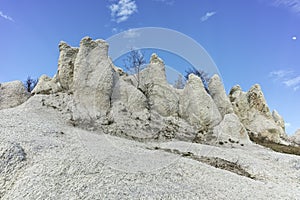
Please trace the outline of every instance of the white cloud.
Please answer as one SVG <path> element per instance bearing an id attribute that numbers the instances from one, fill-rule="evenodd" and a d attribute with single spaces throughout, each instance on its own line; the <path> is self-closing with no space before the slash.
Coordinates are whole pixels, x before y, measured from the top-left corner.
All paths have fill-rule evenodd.
<path id="1" fill-rule="evenodd" d="M 286 86 L 293 89 L 294 91 L 298 91 L 296 90 L 300 89 L 300 75 L 295 75 L 295 73 L 291 70 L 276 70 L 278 71 L 274 71 L 270 72 L 269 76 L 273 78 L 275 81 L 279 81 L 280 82 Z"/>
<path id="2" fill-rule="evenodd" d="M 202 23 L 203 22 L 208 20 L 208 19 L 216 14 L 216 12 L 212 11 L 214 12 L 208 12 L 203 16 L 201 18 Z"/>
<path id="3" fill-rule="evenodd" d="M 11 16 L 5 15 L 1 10 L 0 12 L 0 17 L 1 17 L 12 22 L 14 22 L 13 18 L 9 17 Z"/>
<path id="4" fill-rule="evenodd" d="M 272 5 L 278 7 L 284 7 L 289 9 L 293 12 L 298 13 L 296 14 L 300 14 L 300 0 L 273 0 Z"/>
<path id="5" fill-rule="evenodd" d="M 119 0 L 118 2 L 109 6 L 109 8 L 111 11 L 111 16 L 114 18 L 112 19 L 118 23 L 120 23 L 126 21 L 129 17 L 138 11 L 137 8 L 137 6 L 135 0 Z"/>
<path id="6" fill-rule="evenodd" d="M 173 0 L 154 0 L 154 1 L 163 3 L 167 5 L 171 5 L 169 6 L 174 5 L 175 1 Z"/>
<path id="7" fill-rule="evenodd" d="M 274 71 L 270 72 L 270 76 L 277 79 L 284 78 L 293 74 L 293 71 L 289 70 L 276 70 L 278 71 Z"/>
<path id="8" fill-rule="evenodd" d="M 133 29 L 128 29 L 130 30 L 125 31 L 123 37 L 126 38 L 135 38 L 140 36 L 140 33 Z"/>
<path id="9" fill-rule="evenodd" d="M 283 82 L 286 86 L 291 87 L 296 87 L 300 85 L 300 76 L 298 76 L 287 80 Z"/>

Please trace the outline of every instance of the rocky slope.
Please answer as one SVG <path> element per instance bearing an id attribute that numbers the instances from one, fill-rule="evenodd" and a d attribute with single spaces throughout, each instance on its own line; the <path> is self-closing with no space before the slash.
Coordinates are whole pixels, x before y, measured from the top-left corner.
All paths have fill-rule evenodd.
<path id="1" fill-rule="evenodd" d="M 261 138 L 278 143 L 288 143 L 284 128 L 284 120 L 276 111 L 270 112 L 259 85 L 255 85 L 247 92 L 243 92 L 239 86 L 234 86 L 227 97 L 221 79 L 215 74 L 211 79 L 209 85 L 210 94 L 207 93 L 199 77 L 191 75 L 184 89 L 175 89 L 166 82 L 164 63 L 157 55 L 153 54 L 149 64 L 140 74 L 141 79 L 140 83 L 131 75 L 114 66 L 108 55 L 108 44 L 102 40 L 96 40 L 86 37 L 80 43 L 80 48 L 71 47 L 64 42 L 59 44 L 60 52 L 57 74 L 52 78 L 42 75 L 30 98 L 17 82 L 1 84 L 0 99 L 0 193 L 0 199 L 163 199 L 271 199 L 297 199 L 300 195 L 299 191 L 300 183 L 300 157 L 293 155 L 287 155 L 274 152 L 251 142 L 248 136 Z"/>

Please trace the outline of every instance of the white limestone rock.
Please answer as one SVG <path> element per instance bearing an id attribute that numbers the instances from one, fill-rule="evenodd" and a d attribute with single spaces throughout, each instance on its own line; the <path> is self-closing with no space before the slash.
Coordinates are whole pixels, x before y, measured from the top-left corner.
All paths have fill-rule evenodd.
<path id="1" fill-rule="evenodd" d="M 285 132 L 282 127 L 277 125 L 274 120 L 267 104 L 260 86 L 256 84 L 246 93 L 241 90 L 240 86 L 236 86 L 232 88 L 230 92 L 229 97 L 234 109 L 235 114 L 239 117 L 245 128 L 249 130 L 252 135 L 256 137 L 261 137 L 262 139 L 266 139 L 274 142 L 281 143 L 281 138 L 285 138 L 286 136 Z"/>
<path id="2" fill-rule="evenodd" d="M 217 74 L 216 74 L 212 76 L 209 82 L 208 88 L 209 88 L 210 95 L 211 95 L 220 112 L 223 118 L 226 114 L 234 113 L 233 112 L 233 108 L 231 103 L 229 99 L 226 94 L 226 92 L 224 88 L 224 86 L 220 78 Z"/>
<path id="3" fill-rule="evenodd" d="M 136 87 L 125 81 L 121 78 L 118 78 L 118 80 L 115 85 L 113 89 L 112 98 L 111 98 L 113 106 L 118 102 L 122 102 L 128 112 L 134 113 L 135 112 L 139 112 L 145 110 L 147 106 L 146 103 L 146 98 L 144 94 L 138 89 Z"/>
<path id="4" fill-rule="evenodd" d="M 272 115 L 272 116 L 274 120 L 277 125 L 278 126 L 282 128 L 284 131 L 285 129 L 285 122 L 282 116 L 275 110 L 273 110 Z"/>
<path id="5" fill-rule="evenodd" d="M 20 81 L 14 81 L 10 82 L 2 83 L 0 85 L 0 110 L 3 109 L 15 107 L 23 103 L 30 97 L 30 93 L 27 92 L 22 82 Z"/>
<path id="6" fill-rule="evenodd" d="M 290 140 L 294 143 L 298 145 L 300 145 L 300 129 L 298 129 L 290 138 Z"/>
<path id="7" fill-rule="evenodd" d="M 181 96 L 180 101 L 180 116 L 185 119 L 191 124 L 203 128 L 211 128 L 217 125 L 222 121 L 222 117 L 216 105 L 210 95 L 206 92 L 203 84 L 200 78 L 193 74 L 190 74 L 186 85 Z"/>
<path id="8" fill-rule="evenodd" d="M 46 75 L 42 75 L 39 79 L 37 84 L 35 88 L 33 89 L 31 93 L 34 94 L 54 94 L 58 92 L 62 91 L 62 90 L 61 86 L 56 77 L 56 76 L 53 78 L 51 78 Z"/>
<path id="9" fill-rule="evenodd" d="M 246 144 L 251 143 L 247 131 L 243 125 L 240 121 L 236 114 L 232 113 L 224 115 L 224 118 L 220 124 L 213 129 L 213 135 L 216 137 L 218 141 L 222 142 L 223 141 L 238 142 L 244 144 Z"/>
<path id="10" fill-rule="evenodd" d="M 68 44 L 64 42 L 60 42 L 59 47 L 60 53 L 58 63 L 58 67 L 57 78 L 61 85 L 62 89 L 67 91 L 71 89 L 72 89 L 73 81 L 74 66 L 76 57 L 79 50 L 78 48 L 74 48 L 69 46 Z"/>
<path id="11" fill-rule="evenodd" d="M 110 109 L 110 100 L 112 92 L 113 86 L 114 72 L 112 66 L 112 62 L 108 56 L 108 44 L 103 40 L 97 40 L 93 41 L 90 37 L 86 37 L 81 40 L 80 45 L 79 51 L 76 57 L 74 69 L 73 88 L 75 104 L 74 115 L 74 120 L 80 123 L 85 124 L 94 123 L 94 121 L 103 118 Z"/>
<path id="12" fill-rule="evenodd" d="M 178 116 L 179 108 L 179 96 L 176 89 L 172 87 L 172 86 L 168 84 L 166 76 L 164 61 L 155 54 L 152 54 L 151 58 L 150 63 L 145 69 L 141 71 L 140 76 L 140 82 L 139 87 L 147 97 L 151 108 L 150 109 L 154 110 L 164 117 L 170 116 Z"/>

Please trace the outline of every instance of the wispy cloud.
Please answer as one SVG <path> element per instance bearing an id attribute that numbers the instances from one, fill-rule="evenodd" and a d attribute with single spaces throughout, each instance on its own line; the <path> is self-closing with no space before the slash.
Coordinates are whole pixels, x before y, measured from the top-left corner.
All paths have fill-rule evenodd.
<path id="1" fill-rule="evenodd" d="M 14 22 L 13 18 L 7 15 L 5 15 L 1 10 L 0 13 L 0 17 L 1 17 L 12 22 Z"/>
<path id="2" fill-rule="evenodd" d="M 173 5 L 174 5 L 175 1 L 173 0 L 152 0 L 154 1 L 163 3 L 170 6 Z"/>
<path id="3" fill-rule="evenodd" d="M 294 13 L 300 14 L 300 0 L 273 0 L 272 3 L 273 6 L 280 7 L 284 7 L 290 9 L 292 12 L 296 12 Z"/>
<path id="4" fill-rule="evenodd" d="M 140 36 L 140 34 L 137 30 L 131 29 L 127 29 L 129 30 L 125 31 L 123 37 L 126 38 L 136 38 Z"/>
<path id="5" fill-rule="evenodd" d="M 299 89 L 300 83 L 300 76 L 296 76 L 298 77 L 292 78 L 283 82 L 286 86 L 290 87 L 294 87 L 294 91 L 295 90 Z"/>
<path id="6" fill-rule="evenodd" d="M 208 19 L 216 14 L 216 12 L 214 11 L 212 12 L 208 12 L 203 16 L 201 18 L 202 23 L 203 22 L 208 20 Z"/>
<path id="7" fill-rule="evenodd" d="M 115 21 L 118 23 L 124 22 L 124 21 L 128 20 L 129 17 L 138 11 L 137 6 L 135 0 L 119 0 L 118 2 L 113 4 L 109 6 L 109 8 L 111 11 L 111 15 L 114 21 Z"/>
<path id="8" fill-rule="evenodd" d="M 293 89 L 294 91 L 298 91 L 296 90 L 300 89 L 300 75 L 296 75 L 292 70 L 276 70 L 278 71 L 274 71 L 270 72 L 269 76 L 275 80 L 280 82 L 286 86 Z"/>
<path id="9" fill-rule="evenodd" d="M 277 79 L 281 79 L 291 75 L 293 74 L 293 71 L 291 70 L 276 70 L 278 71 L 274 71 L 270 72 L 270 76 Z"/>

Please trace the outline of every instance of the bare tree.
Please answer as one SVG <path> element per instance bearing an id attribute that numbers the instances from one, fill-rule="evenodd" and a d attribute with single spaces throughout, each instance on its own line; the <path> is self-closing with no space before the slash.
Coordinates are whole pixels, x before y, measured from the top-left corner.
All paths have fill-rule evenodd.
<path id="1" fill-rule="evenodd" d="M 183 89 L 184 88 L 184 84 L 183 77 L 181 74 L 179 74 L 173 86 L 175 88 L 179 89 Z"/>
<path id="2" fill-rule="evenodd" d="M 28 92 L 30 93 L 34 88 L 37 84 L 38 83 L 38 79 L 32 79 L 29 75 L 24 83 L 24 85 L 27 91 Z"/>
<path id="3" fill-rule="evenodd" d="M 128 72 L 134 76 L 137 82 L 137 88 L 140 88 L 140 73 L 144 67 L 145 62 L 146 63 L 144 55 L 144 53 L 139 50 L 132 49 L 126 59 L 124 59 L 124 64 L 125 68 Z"/>
<path id="4" fill-rule="evenodd" d="M 184 72 L 186 72 L 185 79 L 188 80 L 188 76 L 191 74 L 193 74 L 201 78 L 202 82 L 207 93 L 210 94 L 208 87 L 209 80 L 210 80 L 209 76 L 205 71 L 198 69 L 194 67 L 193 67 L 189 68 L 189 69 Z"/>

